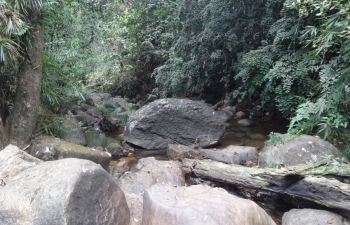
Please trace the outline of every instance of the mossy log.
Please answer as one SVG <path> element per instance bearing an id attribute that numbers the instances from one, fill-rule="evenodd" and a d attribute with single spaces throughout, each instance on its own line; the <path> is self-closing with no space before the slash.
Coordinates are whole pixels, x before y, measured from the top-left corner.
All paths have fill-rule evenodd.
<path id="1" fill-rule="evenodd" d="M 350 216 L 350 186 L 348 182 L 350 178 L 350 166 L 346 164 L 340 165 L 336 167 L 330 166 L 326 161 L 313 164 L 309 164 L 290 167 L 279 169 L 265 169 L 253 167 L 247 167 L 231 164 L 226 164 L 219 162 L 209 160 L 187 159 L 183 159 L 183 170 L 186 174 L 193 172 L 198 178 L 230 184 L 237 186 L 268 191 L 280 194 L 285 197 L 292 198 L 296 200 L 295 204 L 305 203 L 309 204 L 312 203 L 338 210 Z"/>

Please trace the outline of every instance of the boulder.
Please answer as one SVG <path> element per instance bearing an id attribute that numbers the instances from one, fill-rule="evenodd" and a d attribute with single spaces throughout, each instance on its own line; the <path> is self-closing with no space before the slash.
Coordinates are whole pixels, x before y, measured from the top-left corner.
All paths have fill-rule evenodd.
<path id="1" fill-rule="evenodd" d="M 125 140 L 130 143 L 148 149 L 156 149 L 167 148 L 168 144 L 181 144 L 188 145 L 200 142 L 212 144 L 218 143 L 225 131 L 225 124 L 216 113 L 216 112 L 203 102 L 187 100 L 185 99 L 159 99 L 141 108 L 129 117 L 125 132 Z"/>
<path id="2" fill-rule="evenodd" d="M 174 161 L 158 161 L 153 157 L 146 158 L 140 159 L 136 167 L 136 172 L 126 172 L 116 181 L 125 193 L 126 198 L 131 214 L 131 225 L 141 224 L 142 218 L 142 208 L 143 200 L 139 197 L 143 195 L 145 190 L 153 185 L 158 183 L 163 184 L 167 184 L 175 186 L 185 186 L 184 176 L 180 168 L 181 167 L 181 163 Z"/>
<path id="3" fill-rule="evenodd" d="M 116 156 L 119 157 L 124 155 L 124 151 L 123 147 L 120 142 L 112 142 L 114 143 L 110 143 L 106 148 L 107 152 L 109 152 L 112 156 Z"/>
<path id="4" fill-rule="evenodd" d="M 28 167 L 18 173 L 14 176 L 4 178 L 6 181 L 6 185 L 0 187 L 0 218 L 1 224 L 18 225 L 23 225 L 72 224 L 109 224 L 114 225 L 118 224 L 122 225 L 129 224 L 130 218 L 129 210 L 123 193 L 106 171 L 94 163 L 87 160 L 75 159 L 65 159 L 57 161 L 44 162 Z M 22 162 L 17 160 L 5 165 L 1 164 L 0 175 L 13 168 L 20 167 L 24 168 L 28 164 L 33 163 L 33 159 L 25 153 L 17 150 L 10 150 L 15 154 L 9 158 L 18 159 L 18 155 L 23 154 Z M 8 156 L 10 151 L 0 151 L 0 160 Z"/>
<path id="5" fill-rule="evenodd" d="M 66 117 L 62 124 L 62 125 L 65 129 L 65 133 L 62 139 L 68 142 L 74 143 L 80 145 L 84 145 L 84 147 L 87 143 L 86 139 L 85 138 L 85 134 L 76 118 L 74 117 Z"/>
<path id="6" fill-rule="evenodd" d="M 159 161 L 152 157 L 140 159 L 136 167 L 136 171 L 122 175 L 117 181 L 120 186 L 125 192 L 129 192 L 133 193 L 138 194 L 142 193 L 145 189 L 157 183 L 163 183 L 181 186 L 185 185 L 184 178 L 181 169 L 181 163 L 176 161 Z"/>
<path id="7" fill-rule="evenodd" d="M 242 165 L 247 162 L 252 162 L 256 163 L 258 159 L 258 152 L 256 148 L 255 147 L 243 146 L 228 146 L 227 148 L 223 149 L 215 149 L 217 150 L 209 149 L 201 149 L 199 150 L 202 156 L 205 156 L 205 158 L 209 158 L 216 161 L 223 162 L 229 164 L 235 164 Z"/>
<path id="8" fill-rule="evenodd" d="M 350 188 L 349 184 L 343 183 L 336 179 L 326 178 L 324 177 L 308 176 L 303 179 L 291 185 L 286 189 L 284 191 L 285 194 L 282 196 L 286 202 L 290 203 L 296 207 L 310 207 L 314 205 L 314 203 L 333 209 L 338 213 L 349 218 L 350 218 Z"/>
<path id="9" fill-rule="evenodd" d="M 102 117 L 103 115 L 103 114 L 99 108 L 97 107 L 92 107 L 88 109 L 85 113 L 86 113 L 91 116 L 95 118 Z"/>
<path id="10" fill-rule="evenodd" d="M 251 127 L 255 125 L 254 121 L 253 121 L 249 119 L 242 119 L 237 122 L 239 126 L 246 127 Z"/>
<path id="11" fill-rule="evenodd" d="M 89 106 L 94 106 L 102 104 L 105 99 L 109 98 L 109 94 L 103 93 L 95 93 L 94 90 L 86 90 L 84 93 L 86 97 L 86 101 L 85 99 L 86 104 L 91 105 Z"/>
<path id="12" fill-rule="evenodd" d="M 158 184 L 146 189 L 143 200 L 143 225 L 165 224 L 170 225 L 209 225 L 213 224 L 220 225 L 275 225 L 275 223 L 262 208 L 252 201 L 243 199 L 227 193 L 224 189 L 198 185 L 187 187 L 177 187 Z"/>
<path id="13" fill-rule="evenodd" d="M 27 169 L 35 166 L 38 164 L 43 162 L 43 161 L 37 158 L 32 156 L 25 152 L 21 150 L 16 146 L 12 145 L 8 145 L 6 148 L 0 151 L 0 179 L 4 179 L 5 183 L 9 180 L 13 179 L 14 176 Z M 0 189 L 1 191 L 1 186 Z"/>
<path id="14" fill-rule="evenodd" d="M 136 165 L 137 163 L 137 161 L 135 157 L 125 157 L 123 158 L 122 158 L 117 161 L 112 161 L 110 165 L 109 172 L 112 177 L 115 181 L 118 181 L 121 176 L 126 172 L 130 171 L 132 167 Z"/>
<path id="15" fill-rule="evenodd" d="M 104 117 L 103 119 L 99 121 L 98 125 L 99 125 L 101 130 L 105 132 L 113 133 L 113 132 L 117 131 L 120 126 L 113 123 L 108 120 L 107 117 Z"/>
<path id="16" fill-rule="evenodd" d="M 240 112 L 237 112 L 235 116 L 237 120 L 240 120 L 244 118 L 245 117 L 245 113 L 242 111 L 238 111 Z"/>
<path id="17" fill-rule="evenodd" d="M 293 209 L 283 214 L 282 220 L 282 225 L 295 225 L 299 224 L 308 225 L 319 225 L 323 224 L 325 225 L 329 224 L 340 225 L 350 225 L 350 220 L 347 219 L 335 213 L 328 211 L 324 210 L 308 209 Z"/>
<path id="18" fill-rule="evenodd" d="M 73 158 L 86 159 L 94 162 L 101 165 L 105 169 L 107 170 L 111 159 L 111 157 L 108 153 L 95 150 L 91 148 L 86 147 L 72 143 L 66 142 L 56 138 L 45 136 L 43 136 L 38 139 L 34 141 L 34 143 L 30 146 L 29 151 L 31 155 L 36 157 L 45 161 L 49 161 L 67 158 Z"/>
<path id="19" fill-rule="evenodd" d="M 226 122 L 227 121 L 233 118 L 236 113 L 236 111 L 235 107 L 231 107 L 229 106 L 227 107 L 226 107 L 218 111 L 216 111 L 216 114 L 220 117 L 221 117 L 222 120 Z"/>
<path id="20" fill-rule="evenodd" d="M 278 142 L 271 142 L 263 148 L 260 157 L 259 162 L 260 166 L 264 167 L 269 165 L 277 163 L 291 166 L 292 165 L 296 165 L 306 163 L 311 161 L 316 162 L 323 160 L 322 156 L 331 155 L 335 158 L 338 157 L 343 157 L 342 152 L 328 142 L 319 138 L 307 135 L 303 135 L 294 139 L 287 141 L 289 140 L 282 136 L 278 136 L 274 135 L 281 140 Z"/>
<path id="21" fill-rule="evenodd" d="M 109 98 L 104 104 L 105 107 L 108 108 L 115 110 L 117 109 L 119 112 L 119 113 L 123 112 L 127 112 L 128 116 L 129 115 L 131 114 L 130 107 L 129 103 L 124 99 L 119 97 L 115 97 L 113 98 Z"/>
<path id="22" fill-rule="evenodd" d="M 76 119 L 80 122 L 81 122 L 83 126 L 91 125 L 95 123 L 96 121 L 96 119 L 90 115 L 84 112 L 79 111 L 76 116 Z"/>
<path id="23" fill-rule="evenodd" d="M 99 128 L 92 128 L 94 129 L 89 129 L 85 132 L 85 136 L 87 141 L 87 145 L 88 147 L 99 146 L 105 147 L 108 146 L 108 139 L 105 134 L 106 133 L 102 132 Z"/>
<path id="24" fill-rule="evenodd" d="M 231 114 L 223 110 L 218 110 L 220 111 L 216 111 L 216 115 L 219 117 L 220 117 L 221 120 L 225 122 L 229 121 L 232 117 L 233 116 L 229 115 Z"/>

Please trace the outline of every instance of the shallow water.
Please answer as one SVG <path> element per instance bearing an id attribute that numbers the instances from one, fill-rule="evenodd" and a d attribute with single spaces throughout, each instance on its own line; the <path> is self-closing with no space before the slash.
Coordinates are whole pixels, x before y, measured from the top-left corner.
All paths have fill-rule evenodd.
<path id="1" fill-rule="evenodd" d="M 259 151 L 264 147 L 264 143 L 268 138 L 269 132 L 282 133 L 286 133 L 288 122 L 279 120 L 262 121 L 259 119 L 253 119 L 256 125 L 251 128 L 243 128 L 238 126 L 237 121 L 233 119 L 227 122 L 225 134 L 220 141 L 220 144 L 215 148 L 220 149 L 228 147 L 230 145 L 249 146 L 256 147 Z M 254 201 L 268 213 L 273 219 L 277 225 L 281 225 L 281 219 L 284 212 L 290 210 L 289 206 L 279 199 L 275 199 L 274 197 L 268 196 L 264 198 L 256 197 L 260 190 L 256 190 L 231 186 L 216 184 L 217 185 L 234 192 L 240 196 Z M 131 171 L 134 171 L 138 159 L 149 157 L 154 157 L 158 160 L 169 160 L 166 149 L 156 150 L 150 150 L 138 149 L 136 148 L 134 152 L 135 157 L 131 164 Z M 117 164 L 123 163 L 131 157 L 126 158 L 122 158 L 117 161 L 112 161 L 112 163 Z"/>
<path id="2" fill-rule="evenodd" d="M 287 121 L 279 120 L 262 121 L 261 119 L 253 119 L 255 126 L 250 128 L 246 128 L 238 126 L 237 121 L 233 119 L 233 120 L 228 121 L 225 133 L 220 141 L 220 145 L 216 147 L 220 149 L 226 147 L 230 145 L 249 146 L 255 147 L 260 151 L 264 146 L 264 141 L 268 140 L 268 136 L 270 132 L 281 133 L 287 133 L 287 125 L 288 125 Z"/>

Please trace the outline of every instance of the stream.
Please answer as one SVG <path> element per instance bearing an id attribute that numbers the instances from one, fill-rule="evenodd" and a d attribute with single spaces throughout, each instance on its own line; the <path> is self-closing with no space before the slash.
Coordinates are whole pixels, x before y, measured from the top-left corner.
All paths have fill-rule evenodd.
<path id="1" fill-rule="evenodd" d="M 287 131 L 288 122 L 280 120 L 261 121 L 261 119 L 253 119 L 255 126 L 250 128 L 243 128 L 238 126 L 236 120 L 232 119 L 226 123 L 226 130 L 219 144 L 216 148 L 221 149 L 228 147 L 230 145 L 247 146 L 251 146 L 260 150 L 264 147 L 264 143 L 269 137 L 270 132 L 281 133 L 286 133 Z M 268 193 L 246 188 L 238 188 L 234 186 L 229 186 L 226 184 L 222 184 L 213 182 L 211 185 L 224 188 L 231 193 L 247 199 L 253 200 L 271 216 L 278 225 L 281 224 L 281 220 L 283 213 L 289 210 L 291 208 L 286 203 L 281 200 L 277 194 Z M 125 157 L 115 160 L 112 159 L 110 166 L 123 165 L 128 164 L 133 172 L 139 159 L 149 157 L 154 157 L 158 160 L 169 160 L 166 149 L 154 150 L 147 150 L 138 148 L 134 148 L 135 150 L 131 157 Z M 106 145 L 115 138 L 116 138 L 117 134 L 111 135 L 107 135 L 95 128 L 94 134 L 88 134 L 90 135 L 94 135 L 93 140 L 95 145 Z"/>

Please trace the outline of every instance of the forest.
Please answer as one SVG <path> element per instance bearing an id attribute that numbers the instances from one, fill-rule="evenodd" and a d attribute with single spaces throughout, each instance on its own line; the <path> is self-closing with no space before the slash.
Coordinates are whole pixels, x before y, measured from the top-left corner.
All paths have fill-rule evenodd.
<path id="1" fill-rule="evenodd" d="M 78 99 L 82 99 L 84 90 L 90 88 L 121 96 L 134 103 L 151 99 L 174 97 L 201 99 L 213 105 L 230 101 L 248 100 L 261 107 L 276 107 L 280 116 L 289 121 L 288 132 L 292 134 L 313 134 L 329 141 L 340 143 L 346 154 L 350 154 L 349 132 L 350 84 L 350 1 L 342 0 L 144 0 L 0 0 L 0 149 L 10 143 L 25 147 L 35 132 L 41 131 L 59 137 L 64 131 L 60 125 L 61 117 Z"/>

